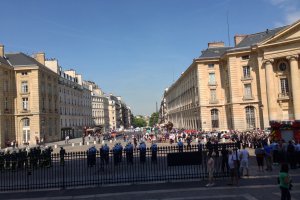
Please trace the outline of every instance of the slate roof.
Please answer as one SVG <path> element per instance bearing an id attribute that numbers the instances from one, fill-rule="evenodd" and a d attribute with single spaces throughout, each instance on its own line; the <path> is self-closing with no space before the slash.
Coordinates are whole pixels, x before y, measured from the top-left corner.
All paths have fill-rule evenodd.
<path id="1" fill-rule="evenodd" d="M 11 64 L 14 66 L 23 65 L 39 66 L 43 66 L 40 63 L 33 58 L 23 53 L 9 53 L 7 54 L 6 55 L 6 56 Z"/>
<path id="2" fill-rule="evenodd" d="M 4 58 L 0 56 L 0 63 L 3 63 L 9 66 L 11 65 L 7 62 L 6 58 Z"/>
<path id="3" fill-rule="evenodd" d="M 285 27 L 280 27 L 262 32 L 247 35 L 235 48 L 249 47 L 250 46 L 261 42 L 267 39 L 272 37 L 277 33 L 287 27 L 288 26 L 283 26 Z"/>
<path id="4" fill-rule="evenodd" d="M 219 57 L 224 54 L 227 50 L 231 49 L 233 47 L 210 47 L 212 48 L 207 48 L 207 49 L 202 51 L 202 53 L 199 58 L 215 58 Z"/>

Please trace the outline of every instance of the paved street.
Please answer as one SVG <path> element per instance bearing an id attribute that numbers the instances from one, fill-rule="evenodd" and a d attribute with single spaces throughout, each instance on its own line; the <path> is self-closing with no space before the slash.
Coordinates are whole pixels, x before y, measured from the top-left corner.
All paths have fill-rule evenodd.
<path id="1" fill-rule="evenodd" d="M 280 192 L 278 187 L 276 184 L 276 176 L 262 176 L 260 177 L 250 177 L 246 179 L 242 179 L 239 186 L 227 186 L 228 180 L 224 179 L 218 180 L 215 187 L 207 188 L 205 186 L 206 182 L 198 180 L 183 182 L 177 182 L 142 184 L 113 185 L 103 187 L 87 188 L 81 188 L 66 190 L 48 190 L 35 192 L 17 193 L 18 192 L 10 193 L 0 193 L 0 199 L 30 200 L 28 199 L 36 200 L 53 199 L 51 200 L 84 199 L 90 200 L 95 199 L 106 199 L 115 200 L 120 199 L 125 200 L 129 199 L 166 200 L 179 200 L 188 199 L 192 200 L 201 199 L 207 199 L 218 200 L 222 199 L 239 200 L 253 200 L 280 199 Z M 294 187 L 292 191 L 292 199 L 295 200 L 300 199 L 300 174 L 294 174 L 293 177 L 294 183 Z"/>

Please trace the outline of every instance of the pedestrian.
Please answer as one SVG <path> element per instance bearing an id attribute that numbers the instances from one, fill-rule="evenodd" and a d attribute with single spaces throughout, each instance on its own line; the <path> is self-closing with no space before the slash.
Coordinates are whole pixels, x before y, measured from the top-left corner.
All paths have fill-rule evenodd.
<path id="1" fill-rule="evenodd" d="M 228 151 L 226 148 L 226 145 L 224 144 L 222 144 L 222 148 L 221 152 L 222 158 L 221 168 L 223 173 L 225 173 L 225 168 L 226 166 L 226 170 L 227 174 L 229 172 L 228 157 L 229 152 Z"/>
<path id="2" fill-rule="evenodd" d="M 265 155 L 264 149 L 263 149 L 261 144 L 259 144 L 255 150 L 255 153 L 258 167 L 258 171 L 264 171 L 264 153 Z"/>
<path id="3" fill-rule="evenodd" d="M 184 147 L 182 140 L 180 139 L 177 144 L 178 148 L 179 153 L 180 152 L 183 152 L 183 145 Z"/>
<path id="4" fill-rule="evenodd" d="M 236 163 L 236 158 L 237 160 L 236 154 L 237 153 L 235 153 L 231 150 L 229 150 L 228 155 L 228 164 L 230 171 L 231 182 L 227 185 L 238 185 L 239 180 L 238 175 L 238 169 Z"/>
<path id="5" fill-rule="evenodd" d="M 209 187 L 214 186 L 213 173 L 214 175 L 214 164 L 215 164 L 214 162 L 213 155 L 210 155 L 209 153 L 208 158 L 207 164 L 208 180 L 208 184 L 206 184 L 206 187 Z"/>
<path id="6" fill-rule="evenodd" d="M 266 170 L 268 171 L 272 171 L 272 154 L 271 156 L 272 147 L 265 142 L 264 145 L 264 150 L 265 154 L 263 155 L 265 155 L 266 167 L 267 167 Z"/>
<path id="7" fill-rule="evenodd" d="M 244 173 L 243 172 L 245 168 L 246 170 L 246 175 L 244 176 L 249 176 L 249 166 L 248 168 L 249 162 L 249 153 L 247 149 L 246 148 L 246 144 L 243 144 L 243 148 L 240 152 L 240 173 L 242 177 Z"/>
<path id="8" fill-rule="evenodd" d="M 281 192 L 281 200 L 291 200 L 290 190 L 291 188 L 291 179 L 288 172 L 289 172 L 289 168 L 288 164 L 284 163 L 281 166 L 281 168 L 278 179 L 279 179 L 279 184 Z"/>

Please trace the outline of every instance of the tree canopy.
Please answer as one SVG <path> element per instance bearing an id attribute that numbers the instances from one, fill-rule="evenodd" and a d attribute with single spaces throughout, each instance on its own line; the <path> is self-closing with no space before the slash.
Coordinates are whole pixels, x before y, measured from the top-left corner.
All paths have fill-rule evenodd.
<path id="1" fill-rule="evenodd" d="M 152 114 L 149 121 L 149 126 L 152 127 L 156 124 L 158 123 L 159 115 L 159 113 L 157 112 L 156 112 L 152 113 Z"/>
<path id="2" fill-rule="evenodd" d="M 146 127 L 147 126 L 147 122 L 142 118 L 140 117 L 134 117 L 133 120 L 132 125 L 134 128 L 139 127 Z"/>

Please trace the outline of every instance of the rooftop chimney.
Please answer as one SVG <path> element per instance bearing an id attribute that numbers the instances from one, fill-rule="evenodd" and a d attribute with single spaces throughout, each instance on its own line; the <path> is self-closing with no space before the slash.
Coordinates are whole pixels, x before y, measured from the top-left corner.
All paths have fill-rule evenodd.
<path id="1" fill-rule="evenodd" d="M 224 42 L 220 41 L 221 42 L 212 42 L 208 43 L 208 48 L 219 47 L 224 47 L 224 45 L 225 47 Z"/>
<path id="2" fill-rule="evenodd" d="M 236 46 L 248 35 L 235 35 L 234 38 L 235 46 Z"/>
<path id="3" fill-rule="evenodd" d="M 43 65 L 45 65 L 45 53 L 39 52 L 41 53 L 36 53 L 34 56 L 34 57 L 37 61 Z"/>
<path id="4" fill-rule="evenodd" d="M 4 57 L 4 45 L 0 44 L 0 57 Z"/>

